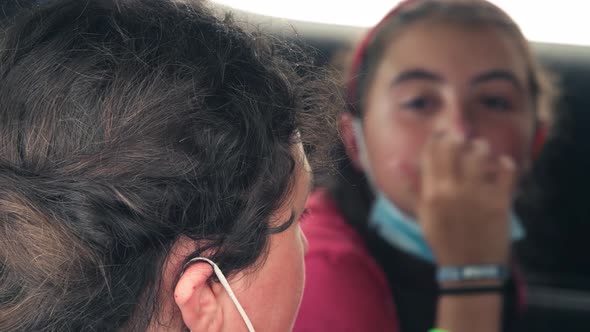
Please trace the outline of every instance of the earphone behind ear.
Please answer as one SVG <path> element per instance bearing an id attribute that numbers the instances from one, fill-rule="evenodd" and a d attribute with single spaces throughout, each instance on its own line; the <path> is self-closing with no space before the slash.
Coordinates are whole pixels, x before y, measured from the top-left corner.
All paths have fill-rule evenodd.
<path id="1" fill-rule="evenodd" d="M 220 269 L 213 261 L 207 258 L 201 257 L 191 258 L 183 267 L 183 273 L 192 264 L 196 262 L 205 262 L 209 264 L 213 269 L 213 271 L 228 294 L 245 323 L 247 327 L 249 332 L 256 332 L 250 320 L 245 311 L 238 300 L 230 286 L 229 283 Z"/>

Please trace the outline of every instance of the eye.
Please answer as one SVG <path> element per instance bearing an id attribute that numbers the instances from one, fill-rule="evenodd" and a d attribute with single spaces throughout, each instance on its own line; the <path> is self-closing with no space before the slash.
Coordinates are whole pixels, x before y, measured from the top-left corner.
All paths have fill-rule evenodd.
<path id="1" fill-rule="evenodd" d="M 426 96 L 420 96 L 418 97 L 412 98 L 406 101 L 402 105 L 402 109 L 409 111 L 413 111 L 422 112 L 431 110 L 436 107 L 436 101 L 434 98 Z"/>
<path id="2" fill-rule="evenodd" d="M 305 208 L 301 214 L 299 218 L 299 222 L 300 221 L 304 219 L 310 215 L 310 212 L 308 208 Z"/>
<path id="3" fill-rule="evenodd" d="M 485 96 L 481 98 L 481 103 L 488 109 L 496 111 L 508 111 L 512 109 L 512 102 L 507 98 L 499 96 Z"/>

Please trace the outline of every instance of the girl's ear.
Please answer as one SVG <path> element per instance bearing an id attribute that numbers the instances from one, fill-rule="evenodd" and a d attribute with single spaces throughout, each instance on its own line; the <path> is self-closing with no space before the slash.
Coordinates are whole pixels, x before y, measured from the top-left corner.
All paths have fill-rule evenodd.
<path id="1" fill-rule="evenodd" d="M 352 115 L 348 112 L 344 112 L 340 117 L 339 124 L 339 128 L 341 135 L 346 154 L 351 161 L 353 166 L 359 171 L 363 171 L 362 164 L 360 160 L 360 154 L 357 139 L 355 135 L 353 123 L 354 119 Z"/>
<path id="2" fill-rule="evenodd" d="M 536 130 L 534 134 L 531 152 L 533 156 L 531 156 L 533 161 L 537 159 L 539 156 L 545 144 L 547 138 L 548 130 L 547 126 L 543 123 L 538 123 Z"/>
<path id="3" fill-rule="evenodd" d="M 211 288 L 208 281 L 213 274 L 213 270 L 212 266 L 205 262 L 195 262 L 186 269 L 175 286 L 174 297 L 175 302 L 181 312 L 184 323 L 191 331 L 218 332 L 222 330 L 223 318 L 221 303 Z"/>

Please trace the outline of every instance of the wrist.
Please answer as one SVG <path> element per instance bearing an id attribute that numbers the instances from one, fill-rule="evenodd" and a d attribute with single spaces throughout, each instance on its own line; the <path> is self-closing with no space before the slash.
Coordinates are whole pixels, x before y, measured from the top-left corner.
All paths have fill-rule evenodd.
<path id="1" fill-rule="evenodd" d="M 508 269 L 502 265 L 494 265 L 489 264 L 485 265 L 446 266 L 439 266 L 437 273 L 437 279 L 439 287 L 439 296 L 461 296 L 502 295 L 505 291 L 505 285 L 509 275 Z"/>
<path id="2" fill-rule="evenodd" d="M 438 266 L 453 266 L 476 265 L 482 265 L 484 264 L 489 265 L 508 266 L 510 259 L 509 260 L 510 255 L 505 255 L 497 256 L 497 255 L 485 257 L 484 255 L 464 256 L 463 257 L 456 255 L 441 255 L 435 252 L 436 260 Z"/>
<path id="3" fill-rule="evenodd" d="M 449 245 L 444 248 L 436 248 L 439 249 L 447 249 L 445 250 L 438 250 L 432 249 L 436 258 L 437 265 L 442 266 L 453 266 L 476 265 L 495 265 L 508 266 L 510 261 L 511 253 L 510 247 L 500 249 L 490 246 L 486 249 L 477 250 L 462 248 L 461 251 L 455 250 L 449 250 Z"/>
<path id="4" fill-rule="evenodd" d="M 493 280 L 475 280 L 455 281 L 439 282 L 438 284 L 440 289 L 467 287 L 500 287 L 504 286 L 506 281 L 497 279 Z"/>

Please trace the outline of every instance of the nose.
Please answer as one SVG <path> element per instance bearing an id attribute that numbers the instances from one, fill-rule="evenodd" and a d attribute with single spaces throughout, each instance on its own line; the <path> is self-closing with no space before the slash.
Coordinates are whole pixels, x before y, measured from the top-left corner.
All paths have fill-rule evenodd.
<path id="1" fill-rule="evenodd" d="M 443 111 L 437 125 L 436 132 L 448 134 L 455 134 L 465 139 L 469 139 L 475 137 L 475 128 L 473 118 L 466 106 L 458 105 L 449 106 L 449 108 L 444 113 Z"/>
<path id="2" fill-rule="evenodd" d="M 300 230 L 300 234 L 302 243 L 303 244 L 304 254 L 307 254 L 309 250 L 309 243 L 303 231 L 304 230 Z"/>

